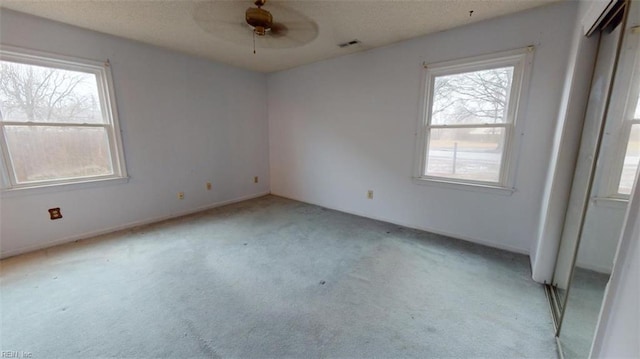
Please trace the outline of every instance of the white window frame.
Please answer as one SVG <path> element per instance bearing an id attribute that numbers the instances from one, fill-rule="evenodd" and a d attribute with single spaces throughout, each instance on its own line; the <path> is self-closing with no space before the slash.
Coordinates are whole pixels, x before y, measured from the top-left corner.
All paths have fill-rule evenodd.
<path id="1" fill-rule="evenodd" d="M 613 158 L 611 161 L 611 169 L 609 179 L 607 182 L 605 197 L 615 200 L 619 200 L 628 201 L 630 195 L 619 192 L 619 188 L 622 177 L 622 175 L 627 147 L 631 133 L 632 125 L 640 126 L 640 119 L 624 119 L 620 127 L 618 136 L 617 147 L 614 152 Z"/>
<path id="2" fill-rule="evenodd" d="M 40 122 L 22 122 L 0 121 L 0 190 L 4 193 L 16 190 L 55 187 L 78 184 L 128 179 L 125 162 L 124 154 L 111 73 L 109 60 L 103 62 L 59 55 L 4 45 L 0 45 L 0 60 L 32 65 L 95 74 L 102 114 L 105 122 L 98 124 L 58 123 L 43 123 L 47 126 L 65 126 L 98 127 L 105 128 L 108 137 L 111 159 L 114 173 L 110 175 L 68 178 L 25 183 L 17 183 L 4 133 L 4 126 L 11 125 L 38 125 Z"/>
<path id="3" fill-rule="evenodd" d="M 627 204 L 630 195 L 618 192 L 623 170 L 627 146 L 631 132 L 632 125 L 640 125 L 640 119 L 634 118 L 635 109 L 640 93 L 640 71 L 638 67 L 640 63 L 640 48 L 637 41 L 631 41 L 629 46 L 625 47 L 621 55 L 622 63 L 618 67 L 620 74 L 616 76 L 616 80 L 621 82 L 618 87 L 624 91 L 626 96 L 612 96 L 612 102 L 609 107 L 610 109 L 606 119 L 605 130 L 605 143 L 609 144 L 603 151 L 602 158 L 603 168 L 600 174 L 603 178 L 604 183 L 597 192 L 596 202 L 610 205 L 618 203 L 623 207 Z M 628 34 L 634 37 L 639 35 Z"/>
<path id="4" fill-rule="evenodd" d="M 511 195 L 515 190 L 516 159 L 519 151 L 523 126 L 524 106 L 527 97 L 534 46 L 524 48 L 462 59 L 428 64 L 423 64 L 424 70 L 422 86 L 422 101 L 418 124 L 414 170 L 414 180 L 419 184 L 431 184 L 460 189 L 475 189 L 495 191 Z M 501 124 L 471 125 L 432 125 L 431 120 L 433 89 L 436 77 L 503 67 L 514 66 L 511 88 L 505 122 Z M 432 129 L 447 128 L 480 128 L 483 127 L 499 127 L 505 129 L 505 141 L 503 148 L 499 182 L 460 179 L 426 175 L 425 171 L 427 164 L 427 152 L 429 144 L 429 134 Z"/>

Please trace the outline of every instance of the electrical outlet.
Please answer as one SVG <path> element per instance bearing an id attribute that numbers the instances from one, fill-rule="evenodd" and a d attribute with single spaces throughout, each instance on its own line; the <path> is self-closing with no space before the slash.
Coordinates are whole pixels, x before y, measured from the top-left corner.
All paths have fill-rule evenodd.
<path id="1" fill-rule="evenodd" d="M 50 217 L 51 220 L 54 220 L 63 218 L 62 214 L 61 213 L 61 209 L 59 208 L 50 208 L 52 209 L 48 209 L 48 210 Z"/>
<path id="2" fill-rule="evenodd" d="M 373 199 L 373 190 L 368 190 L 367 193 L 367 198 L 369 199 Z"/>
<path id="3" fill-rule="evenodd" d="M 259 182 L 259 178 L 260 177 L 256 176 L 254 178 L 254 183 L 258 183 Z"/>
<path id="4" fill-rule="evenodd" d="M 178 195 L 178 199 L 183 200 L 184 198 L 184 192 L 179 192 Z"/>
<path id="5" fill-rule="evenodd" d="M 206 188 L 207 190 L 211 190 L 212 188 L 212 184 L 210 182 L 206 182 Z"/>

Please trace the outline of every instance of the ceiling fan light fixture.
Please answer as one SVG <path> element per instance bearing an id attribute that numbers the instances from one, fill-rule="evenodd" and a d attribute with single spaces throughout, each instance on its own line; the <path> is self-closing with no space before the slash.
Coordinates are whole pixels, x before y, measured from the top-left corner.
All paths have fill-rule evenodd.
<path id="1" fill-rule="evenodd" d="M 253 28 L 254 33 L 258 36 L 265 36 L 266 32 L 266 29 L 262 26 L 257 26 Z"/>
<path id="2" fill-rule="evenodd" d="M 263 36 L 267 33 L 265 32 L 270 29 L 272 24 L 273 18 L 270 12 L 260 8 L 248 8 L 245 13 L 245 17 L 247 24 L 253 28 L 255 34 L 259 36 Z"/>

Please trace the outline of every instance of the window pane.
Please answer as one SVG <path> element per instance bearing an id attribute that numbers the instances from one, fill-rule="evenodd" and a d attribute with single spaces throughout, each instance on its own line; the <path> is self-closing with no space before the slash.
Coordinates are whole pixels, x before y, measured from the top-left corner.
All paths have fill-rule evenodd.
<path id="1" fill-rule="evenodd" d="M 505 128 L 466 128 L 462 129 L 434 129 L 430 130 L 429 145 L 427 151 L 427 163 L 425 175 L 438 177 L 491 182 L 499 182 L 505 133 Z"/>
<path id="2" fill-rule="evenodd" d="M 91 123 L 105 123 L 101 112 L 96 75 L 95 74 L 44 67 L 4 61 L 0 61 L 0 120 L 23 122 L 29 121 L 34 122 Z"/>
<path id="3" fill-rule="evenodd" d="M 434 79 L 433 96 L 433 102 L 431 112 L 431 124 L 470 124 L 503 123 L 508 122 L 507 111 L 514 67 L 499 68 L 444 76 L 439 76 Z"/>
<path id="4" fill-rule="evenodd" d="M 631 128 L 629 140 L 627 144 L 626 149 L 621 177 L 618 189 L 618 193 L 630 195 L 631 191 L 640 159 L 640 124 L 633 124 Z"/>
<path id="5" fill-rule="evenodd" d="M 113 174 L 111 157 L 106 130 L 100 127 L 65 127 L 43 126 L 4 126 L 5 136 L 10 153 L 14 172 L 18 183 L 107 175 Z"/>

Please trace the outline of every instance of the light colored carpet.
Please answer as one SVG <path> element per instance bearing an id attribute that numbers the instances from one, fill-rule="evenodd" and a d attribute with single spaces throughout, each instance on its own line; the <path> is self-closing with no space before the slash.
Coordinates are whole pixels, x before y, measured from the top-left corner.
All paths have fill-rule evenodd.
<path id="1" fill-rule="evenodd" d="M 0 349 L 30 352 L 34 358 L 96 358 L 100 357 L 171 358 L 470 358 L 557 357 L 550 315 L 542 286 L 531 280 L 527 257 L 273 196 L 267 196 L 186 217 L 16 257 L 1 261 L 1 318 Z"/>

